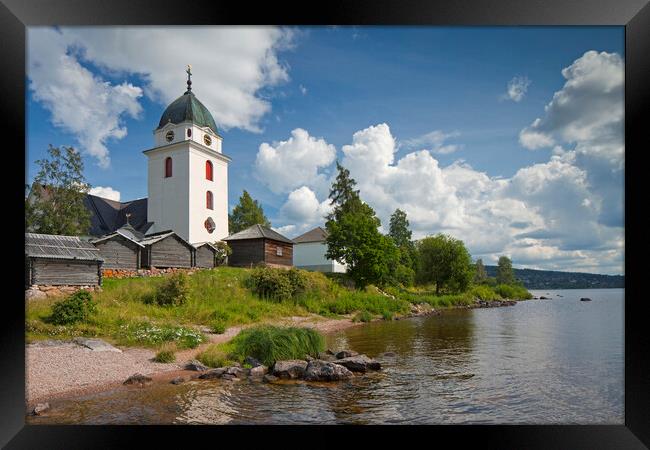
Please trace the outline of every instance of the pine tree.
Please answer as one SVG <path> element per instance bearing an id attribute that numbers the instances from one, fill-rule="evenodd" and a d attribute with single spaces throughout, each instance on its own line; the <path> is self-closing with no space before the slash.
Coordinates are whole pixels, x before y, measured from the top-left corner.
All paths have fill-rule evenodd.
<path id="1" fill-rule="evenodd" d="M 46 234 L 73 235 L 87 235 L 89 231 L 91 214 L 84 204 L 84 199 L 90 187 L 84 178 L 83 171 L 84 165 L 80 154 L 72 147 L 65 147 L 60 148 L 50 145 L 48 149 L 49 158 L 36 160 L 36 163 L 40 168 L 33 181 L 31 190 L 25 201 L 25 225 L 27 231 Z"/>
<path id="2" fill-rule="evenodd" d="M 272 226 L 270 222 L 264 214 L 263 209 L 257 200 L 254 200 L 246 190 L 244 190 L 242 195 L 239 199 L 239 203 L 235 207 L 229 217 L 229 230 L 231 234 L 236 233 L 256 224 L 260 224 L 268 227 Z"/>
<path id="3" fill-rule="evenodd" d="M 357 287 L 363 287 L 369 284 L 383 284 L 389 279 L 389 268 L 398 258 L 397 250 L 391 238 L 382 235 L 378 230 L 381 221 L 376 217 L 374 210 L 360 199 L 358 190 L 353 190 L 356 183 L 350 176 L 349 171 L 337 162 L 338 176 L 332 187 L 329 197 L 334 208 L 326 223 L 326 227 L 328 232 L 326 257 L 347 265 L 347 273 L 354 281 Z"/>
<path id="4" fill-rule="evenodd" d="M 330 203 L 333 207 L 333 211 L 326 216 L 327 220 L 337 220 L 344 212 L 356 207 L 360 204 L 359 197 L 359 190 L 355 190 L 356 181 L 350 177 L 350 171 L 346 169 L 337 161 L 336 165 L 338 172 L 336 180 L 333 184 L 329 194 Z"/>

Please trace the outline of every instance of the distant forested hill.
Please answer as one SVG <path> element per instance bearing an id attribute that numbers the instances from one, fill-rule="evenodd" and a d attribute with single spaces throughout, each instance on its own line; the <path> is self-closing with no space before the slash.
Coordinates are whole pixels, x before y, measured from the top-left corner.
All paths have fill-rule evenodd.
<path id="1" fill-rule="evenodd" d="M 525 287 L 529 289 L 567 289 L 574 288 L 578 289 L 595 288 L 624 288 L 624 276 L 616 275 L 605 275 L 574 272 L 567 272 L 525 269 L 514 269 L 514 273 L 515 277 L 523 282 Z M 496 276 L 496 266 L 485 266 L 488 276 L 492 277 Z"/>

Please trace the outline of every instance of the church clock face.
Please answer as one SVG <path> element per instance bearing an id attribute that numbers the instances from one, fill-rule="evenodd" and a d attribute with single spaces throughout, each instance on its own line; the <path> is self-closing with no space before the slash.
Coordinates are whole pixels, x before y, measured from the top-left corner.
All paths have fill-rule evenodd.
<path id="1" fill-rule="evenodd" d="M 204 223 L 204 225 L 208 233 L 213 233 L 216 227 L 215 223 L 211 217 L 209 217 Z"/>
<path id="2" fill-rule="evenodd" d="M 175 131 L 171 130 L 167 132 L 165 137 L 166 137 L 167 142 L 172 142 L 174 139 L 174 132 Z"/>
<path id="3" fill-rule="evenodd" d="M 206 146 L 210 146 L 212 142 L 212 140 L 210 136 L 206 134 L 204 136 L 204 142 Z"/>

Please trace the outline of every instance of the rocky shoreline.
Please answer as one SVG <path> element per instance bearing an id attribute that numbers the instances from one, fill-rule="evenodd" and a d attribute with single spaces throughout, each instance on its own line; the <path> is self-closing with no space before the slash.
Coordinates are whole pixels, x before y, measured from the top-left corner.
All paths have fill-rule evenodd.
<path id="1" fill-rule="evenodd" d="M 63 399 L 121 388 L 123 384 L 143 387 L 157 381 L 178 384 L 191 379 L 218 379 L 226 381 L 236 381 L 246 379 L 265 382 L 277 382 L 285 380 L 322 381 L 341 381 L 368 371 L 381 370 L 381 364 L 365 355 L 359 355 L 352 350 L 330 351 L 319 354 L 317 358 L 306 357 L 302 360 L 279 361 L 269 369 L 253 359 L 244 363 L 250 368 L 239 365 L 215 369 L 207 368 L 191 357 L 201 351 L 201 347 L 177 355 L 185 364 L 152 362 L 155 352 L 149 349 L 133 348 L 118 349 L 100 340 L 78 338 L 73 341 L 43 341 L 28 345 L 26 353 L 27 365 L 26 395 L 27 413 L 42 414 L 49 408 L 49 401 Z M 291 317 L 276 322 L 282 325 L 305 326 L 327 333 L 364 324 L 350 319 L 332 319 L 308 322 L 309 318 Z M 410 313 L 395 320 L 432 315 L 439 315 L 446 310 L 511 306 L 517 303 L 514 299 L 488 302 L 479 301 L 471 305 L 459 305 L 451 308 L 435 309 L 427 304 L 413 305 Z M 241 327 L 234 327 L 222 335 L 212 336 L 208 344 L 225 341 L 234 336 Z"/>

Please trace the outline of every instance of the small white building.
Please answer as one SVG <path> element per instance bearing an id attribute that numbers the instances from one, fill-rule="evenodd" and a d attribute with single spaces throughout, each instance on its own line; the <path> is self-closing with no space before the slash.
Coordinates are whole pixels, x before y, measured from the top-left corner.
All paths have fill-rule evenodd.
<path id="1" fill-rule="evenodd" d="M 294 266 L 301 269 L 324 272 L 346 272 L 347 269 L 345 265 L 326 258 L 325 254 L 327 250 L 326 239 L 328 234 L 326 230 L 321 227 L 317 227 L 293 239 L 294 243 L 293 252 L 293 262 Z"/>

